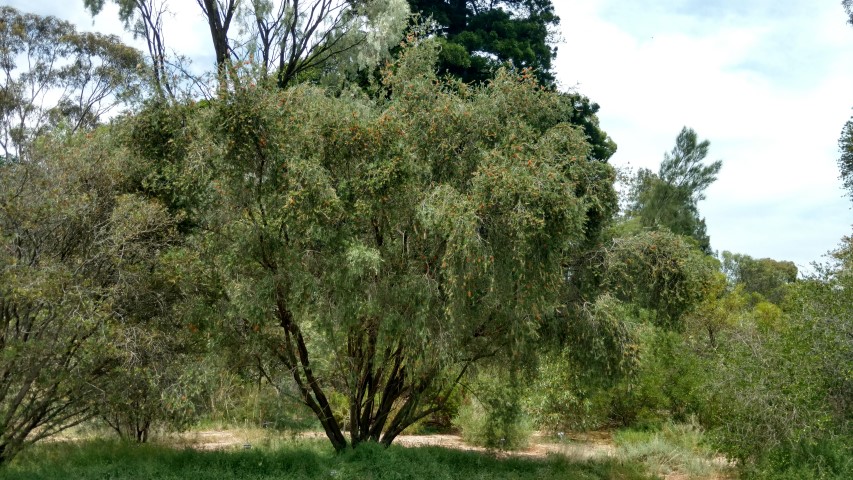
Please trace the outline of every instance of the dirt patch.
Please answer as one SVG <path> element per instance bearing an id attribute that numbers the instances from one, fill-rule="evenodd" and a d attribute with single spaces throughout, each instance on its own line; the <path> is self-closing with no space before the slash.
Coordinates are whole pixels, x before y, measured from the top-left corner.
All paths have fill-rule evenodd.
<path id="1" fill-rule="evenodd" d="M 395 439 L 395 444 L 407 447 L 420 447 L 433 446 L 460 450 L 492 453 L 502 457 L 513 456 L 544 458 L 555 453 L 576 459 L 585 460 L 615 455 L 615 448 L 608 434 L 601 433 L 596 435 L 588 434 L 581 436 L 566 436 L 561 441 L 558 437 L 536 434 L 531 439 L 530 446 L 524 450 L 506 451 L 494 450 L 468 444 L 458 435 L 448 434 L 416 435 L 402 435 Z M 241 448 L 250 448 L 254 444 L 259 443 L 261 432 L 238 432 L 227 430 L 206 430 L 177 436 L 176 445 L 205 451 Z M 325 439 L 323 432 L 303 432 L 294 437 L 301 439 Z"/>

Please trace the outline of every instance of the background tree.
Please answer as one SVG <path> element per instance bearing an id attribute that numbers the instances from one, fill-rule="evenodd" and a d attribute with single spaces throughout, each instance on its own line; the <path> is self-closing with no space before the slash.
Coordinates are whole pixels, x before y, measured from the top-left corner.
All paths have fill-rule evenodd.
<path id="1" fill-rule="evenodd" d="M 175 99 L 175 87 L 168 63 L 168 53 L 163 31 L 163 17 L 167 12 L 167 0 L 112 0 L 119 8 L 119 18 L 124 23 L 125 29 L 133 33 L 135 38 L 141 37 L 145 39 L 152 68 L 152 78 L 155 93 L 161 98 Z M 107 0 L 84 0 L 84 5 L 94 15 L 100 12 Z"/>
<path id="2" fill-rule="evenodd" d="M 10 7 L 1 7 L 0 12 L 0 149 L 5 157 L 14 158 L 26 155 L 25 150 L 34 137 L 53 126 L 64 123 L 72 131 L 93 127 L 109 111 L 136 98 L 142 88 L 140 65 L 142 58 L 137 51 L 124 45 L 115 37 L 92 33 L 78 33 L 71 24 L 54 18 L 21 13 Z"/>
<path id="3" fill-rule="evenodd" d="M 473 0 L 408 0 L 413 12 L 419 13 L 424 17 L 431 17 L 443 30 L 442 52 L 439 58 L 439 72 L 450 74 L 467 82 L 483 82 L 492 77 L 497 68 L 509 63 L 520 69 L 532 68 L 542 83 L 551 84 L 555 80 L 550 65 L 556 54 L 556 48 L 552 46 L 553 31 L 559 22 L 550 0 L 511 0 L 495 1 Z"/>
<path id="4" fill-rule="evenodd" d="M 443 31 L 442 46 L 438 66 L 440 74 L 448 74 L 469 83 L 482 83 L 492 78 L 497 68 L 509 64 L 519 69 L 529 68 L 542 84 L 551 88 L 555 88 L 555 79 L 551 61 L 556 57 L 555 36 L 554 31 L 561 20 L 555 15 L 551 0 L 514 0 L 494 1 L 472 0 L 409 0 L 412 11 L 424 18 L 432 18 Z M 606 162 L 616 152 L 616 145 L 600 127 L 596 114 L 600 106 L 577 92 L 563 93 L 567 107 L 567 121 L 582 128 L 592 146 L 591 158 Z"/>
<path id="5" fill-rule="evenodd" d="M 842 132 L 839 143 L 840 156 L 838 162 L 840 173 L 840 177 L 843 182 L 843 186 L 847 189 L 849 195 L 853 196 L 853 120 L 846 122 Z"/>
<path id="6" fill-rule="evenodd" d="M 777 261 L 769 258 L 755 259 L 747 255 L 732 253 L 725 250 L 722 254 L 722 265 L 723 271 L 733 285 L 741 284 L 746 292 L 759 294 L 764 298 L 780 306 L 784 299 L 787 285 L 794 283 L 797 279 L 798 270 L 795 264 L 789 261 Z"/>
<path id="7" fill-rule="evenodd" d="M 246 0 L 195 0 L 208 24 L 221 87 L 238 80 L 226 67 L 248 62 L 260 65 L 259 77 L 251 81 L 265 80 L 271 76 L 280 89 L 286 87 L 301 74 L 334 65 L 333 70 L 343 70 L 353 65 L 362 68 L 375 65 L 381 56 L 401 38 L 408 12 L 404 0 Z M 155 81 L 171 94 L 173 89 L 167 76 L 166 44 L 163 38 L 161 18 L 168 0 L 111 0 L 120 6 L 120 17 L 133 32 L 145 36 L 155 71 Z M 93 15 L 99 13 L 107 0 L 83 0 Z M 233 27 L 237 22 L 242 26 L 235 36 Z"/>
<path id="8" fill-rule="evenodd" d="M 316 0 L 305 2 L 290 0 L 275 2 L 268 0 L 253 0 L 244 7 L 241 13 L 247 34 L 240 41 L 241 47 L 233 50 L 234 61 L 248 61 L 253 57 L 260 64 L 262 80 L 271 74 L 277 86 L 282 89 L 294 82 L 299 76 L 319 71 L 334 76 L 343 76 L 355 70 L 374 67 L 402 38 L 409 12 L 405 0 Z"/>
<path id="9" fill-rule="evenodd" d="M 114 329 L 121 326 L 121 318 L 113 308 L 134 291 L 137 279 L 146 274 L 145 264 L 160 254 L 173 230 L 174 221 L 160 204 L 126 192 L 125 173 L 134 170 L 113 149 L 109 136 L 102 132 L 89 139 L 82 135 L 44 139 L 21 161 L 0 167 L 0 348 L 4 354 L 0 358 L 0 464 L 12 459 L 23 447 L 94 416 L 102 392 L 97 387 L 128 353 L 112 343 Z"/>
<path id="10" fill-rule="evenodd" d="M 699 142 L 697 134 L 686 126 L 677 137 L 675 147 L 672 152 L 665 155 L 657 174 L 645 169 L 641 170 L 637 173 L 629 216 L 636 216 L 644 228 L 665 228 L 675 233 L 693 238 L 704 252 L 711 253 L 710 242 L 706 232 L 705 220 L 699 217 L 698 202 L 705 198 L 704 191 L 715 180 L 723 162 L 719 160 L 707 165 L 702 163 L 707 155 L 710 144 L 707 140 Z"/>

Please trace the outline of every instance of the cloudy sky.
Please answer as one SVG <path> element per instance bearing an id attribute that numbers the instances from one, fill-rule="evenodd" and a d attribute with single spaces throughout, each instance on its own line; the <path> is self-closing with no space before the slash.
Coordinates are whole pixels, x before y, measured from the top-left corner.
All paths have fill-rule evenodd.
<path id="1" fill-rule="evenodd" d="M 714 249 L 794 261 L 804 269 L 837 245 L 842 236 L 853 234 L 853 202 L 844 196 L 837 170 L 837 142 L 842 127 L 853 113 L 853 34 L 838 0 L 552 0 L 561 19 L 561 42 L 555 68 L 563 89 L 576 89 L 601 105 L 601 124 L 620 146 L 612 161 L 615 165 L 656 169 L 665 152 L 670 150 L 682 126 L 693 127 L 701 137 L 711 141 L 710 160 L 723 159 L 723 169 L 700 206 Z M 213 63 L 207 30 L 194 0 L 172 0 L 169 5 L 174 15 L 166 20 L 166 41 L 202 67 Z M 25 11 L 53 15 L 76 23 L 80 29 L 119 34 L 123 32 L 113 5 L 93 20 L 83 8 L 83 0 L 6 0 L 6 4 Z"/>
<path id="2" fill-rule="evenodd" d="M 706 217 L 712 248 L 793 261 L 805 267 L 836 246 L 843 235 L 853 234 L 853 203 L 845 196 L 838 178 L 838 138 L 842 127 L 853 113 L 853 31 L 838 0 L 556 0 L 554 4 L 561 18 L 563 43 L 559 46 L 556 70 L 563 88 L 575 88 L 601 105 L 599 116 L 603 127 L 619 145 L 612 164 L 656 170 L 665 152 L 671 150 L 678 132 L 686 125 L 711 142 L 710 160 L 723 159 L 723 169 L 699 210 Z"/>

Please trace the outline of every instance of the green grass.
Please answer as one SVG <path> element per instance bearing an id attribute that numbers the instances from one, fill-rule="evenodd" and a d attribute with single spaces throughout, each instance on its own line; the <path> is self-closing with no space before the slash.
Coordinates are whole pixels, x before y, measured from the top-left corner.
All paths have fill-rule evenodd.
<path id="1" fill-rule="evenodd" d="M 139 445 L 110 441 L 48 443 L 34 447 L 17 458 L 0 472 L 0 478 L 9 480 L 66 479 L 89 480 L 156 479 L 160 480 L 181 479 L 203 480 L 208 479 L 369 479 L 373 480 L 422 479 L 579 479 L 646 480 L 651 479 L 640 465 L 615 461 L 573 462 L 565 458 L 553 456 L 543 460 L 516 458 L 498 458 L 492 455 L 433 447 L 415 448 L 392 447 L 387 450 L 377 445 L 362 445 L 358 449 L 338 455 L 323 441 L 297 441 L 283 448 L 204 452 L 187 449 L 181 450 L 160 445 Z"/>
<path id="2" fill-rule="evenodd" d="M 614 438 L 617 448 L 617 457 L 626 462 L 640 462 L 646 466 L 650 472 L 660 475 L 675 474 L 685 475 L 689 478 L 715 478 L 727 470 L 727 466 L 718 461 L 716 452 L 707 446 L 702 430 L 693 425 L 667 423 L 655 430 L 623 430 L 615 433 Z"/>

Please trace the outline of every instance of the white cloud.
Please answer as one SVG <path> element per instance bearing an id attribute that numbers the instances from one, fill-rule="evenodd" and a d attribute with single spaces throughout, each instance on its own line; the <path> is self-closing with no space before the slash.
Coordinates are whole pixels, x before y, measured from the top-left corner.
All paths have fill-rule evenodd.
<path id="1" fill-rule="evenodd" d="M 599 114 L 603 127 L 620 145 L 613 164 L 656 169 L 665 151 L 670 150 L 682 126 L 689 126 L 711 141 L 711 159 L 724 159 L 723 171 L 699 208 L 706 217 L 713 247 L 808 264 L 836 245 L 842 235 L 850 233 L 853 216 L 841 189 L 836 163 L 838 135 L 853 106 L 853 64 L 847 60 L 853 51 L 853 29 L 844 24 L 845 17 L 839 5 L 817 5 L 807 0 L 787 0 L 781 9 L 777 2 L 701 2 L 662 0 L 633 4 L 598 0 L 589 2 L 554 2 L 563 24 L 564 45 L 560 46 L 555 69 L 564 88 L 573 86 L 603 106 Z M 808 16 L 796 15 L 807 10 Z"/>

